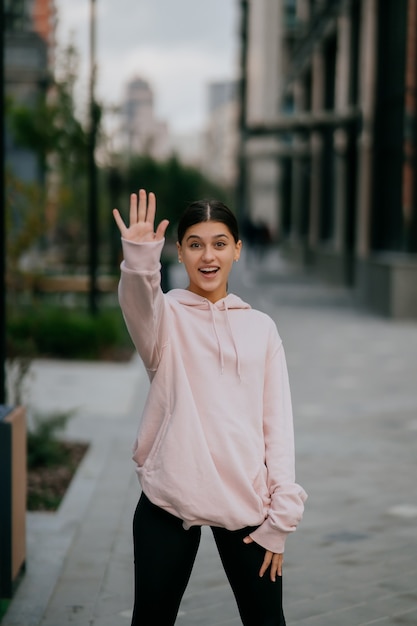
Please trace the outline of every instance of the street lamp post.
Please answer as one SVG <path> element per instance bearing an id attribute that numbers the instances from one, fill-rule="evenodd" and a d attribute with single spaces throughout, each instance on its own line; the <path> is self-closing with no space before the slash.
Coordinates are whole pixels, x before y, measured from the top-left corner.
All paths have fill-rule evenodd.
<path id="1" fill-rule="evenodd" d="M 5 370 L 6 364 L 6 282 L 5 278 L 6 266 L 6 251 L 5 220 L 6 214 L 5 203 L 5 123 L 4 119 L 5 115 L 5 68 L 4 53 L 5 43 L 4 39 L 5 23 L 5 15 L 4 0 L 0 0 L 1 21 L 0 32 L 0 122 L 1 126 L 0 135 L 0 211 L 0 357 L 1 361 L 0 386 L 0 406 L 5 404 L 6 396 L 6 374 Z"/>
<path id="2" fill-rule="evenodd" d="M 95 100 L 96 62 L 95 56 L 96 40 L 96 0 L 90 0 L 90 81 L 89 126 L 88 165 L 89 193 L 89 205 L 88 209 L 89 221 L 89 276 L 90 280 L 89 291 L 89 307 L 91 315 L 96 315 L 98 311 L 97 265 L 98 263 L 98 230 L 97 226 L 98 216 L 97 189 L 97 169 L 95 159 L 96 138 L 97 130 L 97 108 Z"/>
<path id="3" fill-rule="evenodd" d="M 237 213 L 241 227 L 248 213 L 246 193 L 246 167 L 245 150 L 247 106 L 246 102 L 247 90 L 247 73 L 248 51 L 248 10 L 249 12 L 248 0 L 240 0 L 240 70 L 239 91 L 238 95 L 239 99 L 239 109 L 238 130 L 239 134 L 238 161 L 238 172 L 236 190 L 236 197 Z"/>

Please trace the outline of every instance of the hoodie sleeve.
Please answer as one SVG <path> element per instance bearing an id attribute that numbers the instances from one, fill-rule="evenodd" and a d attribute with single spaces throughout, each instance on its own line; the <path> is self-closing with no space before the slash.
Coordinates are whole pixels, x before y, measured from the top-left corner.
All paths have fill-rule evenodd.
<path id="1" fill-rule="evenodd" d="M 130 336 L 150 376 L 156 371 L 168 336 L 166 320 L 165 298 L 160 286 L 161 278 L 160 272 L 161 268 L 160 257 L 165 240 L 154 242 L 134 243 L 122 238 L 122 243 L 124 259 L 121 264 L 121 277 L 119 285 L 119 301 Z"/>
<path id="2" fill-rule="evenodd" d="M 303 515 L 304 505 L 307 495 L 303 488 L 295 482 L 295 458 L 292 408 L 290 390 L 285 355 L 281 340 L 277 336 L 275 341 L 270 342 L 275 346 L 267 364 L 264 391 L 264 428 L 265 450 L 269 492 L 271 497 L 271 502 L 267 517 L 263 523 L 250 535 L 254 541 L 266 549 L 276 553 L 284 552 L 285 542 L 287 535 L 295 530 Z"/>

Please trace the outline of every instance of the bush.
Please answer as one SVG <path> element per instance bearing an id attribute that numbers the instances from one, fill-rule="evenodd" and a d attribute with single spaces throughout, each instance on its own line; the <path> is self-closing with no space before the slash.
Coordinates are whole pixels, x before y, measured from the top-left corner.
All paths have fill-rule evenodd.
<path id="1" fill-rule="evenodd" d="M 132 345 L 119 310 L 108 310 L 94 317 L 83 311 L 75 311 L 61 308 L 41 307 L 23 309 L 16 313 L 9 315 L 7 322 L 8 352 L 9 357 L 22 356 L 40 356 L 60 358 L 99 359 L 107 357 L 112 351 L 123 350 L 132 350 Z"/>
<path id="2" fill-rule="evenodd" d="M 28 431 L 27 440 L 27 461 L 28 477 L 27 508 L 31 511 L 52 511 L 57 509 L 88 447 L 87 442 L 61 441 L 56 438 L 56 432 L 64 428 L 72 413 L 63 412 L 47 417 L 35 416 L 33 427 Z"/>
<path id="3" fill-rule="evenodd" d="M 40 466 L 52 466 L 63 462 L 60 444 L 56 437 L 56 432 L 62 430 L 66 425 L 72 413 L 59 413 L 48 418 L 42 419 L 38 416 L 34 418 L 34 428 L 27 433 L 27 464 L 29 470 Z"/>

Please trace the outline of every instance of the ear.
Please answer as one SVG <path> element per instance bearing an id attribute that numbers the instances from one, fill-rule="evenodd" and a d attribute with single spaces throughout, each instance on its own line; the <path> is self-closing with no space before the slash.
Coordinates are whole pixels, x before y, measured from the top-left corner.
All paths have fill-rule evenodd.
<path id="1" fill-rule="evenodd" d="M 176 243 L 178 255 L 178 260 L 181 264 L 182 261 L 181 248 L 181 246 L 178 241 Z"/>
<path id="2" fill-rule="evenodd" d="M 242 246 L 242 242 L 240 239 L 235 245 L 235 250 L 234 261 L 238 261 L 239 260 Z"/>

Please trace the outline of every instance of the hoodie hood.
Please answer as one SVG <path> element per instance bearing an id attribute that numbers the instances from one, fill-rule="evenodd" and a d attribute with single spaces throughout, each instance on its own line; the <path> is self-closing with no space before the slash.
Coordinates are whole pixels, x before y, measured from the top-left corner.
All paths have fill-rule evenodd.
<path id="1" fill-rule="evenodd" d="M 236 372 L 241 382 L 241 370 L 239 353 L 229 316 L 229 310 L 244 309 L 251 309 L 250 305 L 234 294 L 230 294 L 214 303 L 205 298 L 185 289 L 173 289 L 167 293 L 167 296 L 173 298 L 181 305 L 210 310 L 214 335 L 217 343 L 221 373 L 223 374 L 224 370 L 224 358 L 223 347 L 219 337 L 218 329 L 216 323 L 215 311 L 224 311 L 226 316 L 227 326 L 233 346 L 236 358 Z"/>
<path id="2" fill-rule="evenodd" d="M 188 290 L 184 289 L 174 289 L 169 291 L 166 295 L 174 299 L 181 304 L 187 306 L 196 307 L 201 309 L 214 308 L 218 310 L 245 309 L 250 309 L 251 307 L 248 303 L 244 302 L 241 298 L 233 294 L 229 294 L 224 298 L 222 298 L 213 304 L 207 299 Z"/>

